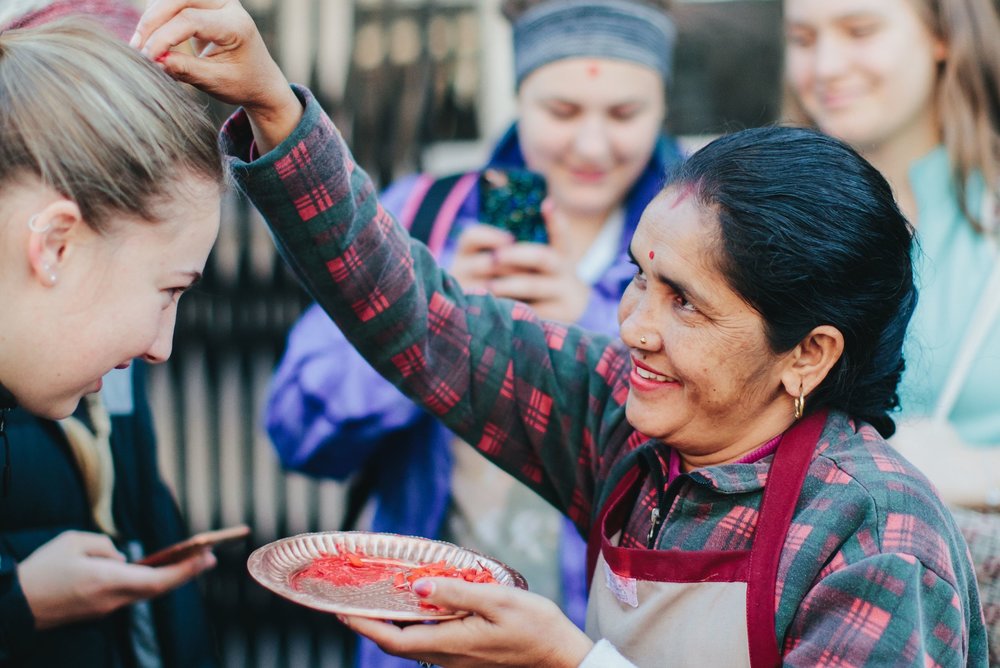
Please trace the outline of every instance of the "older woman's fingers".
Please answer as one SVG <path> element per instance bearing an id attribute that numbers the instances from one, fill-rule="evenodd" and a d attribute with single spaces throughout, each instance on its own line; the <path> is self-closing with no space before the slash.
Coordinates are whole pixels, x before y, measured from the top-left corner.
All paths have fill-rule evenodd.
<path id="1" fill-rule="evenodd" d="M 154 0 L 149 3 L 141 16 L 130 44 L 135 48 L 143 49 L 151 34 L 169 22 L 180 12 L 186 8 L 202 8 L 217 9 L 223 5 L 226 0 Z"/>
<path id="2" fill-rule="evenodd" d="M 418 656 L 425 656 L 442 646 L 441 634 L 449 632 L 447 628 L 442 628 L 447 622 L 436 624 L 414 624 L 403 627 L 398 626 L 390 622 L 359 617 L 338 617 L 349 629 L 368 638 L 385 651 L 393 654 L 410 658 Z"/>
<path id="3" fill-rule="evenodd" d="M 493 620 L 497 615 L 508 608 L 512 600 L 521 591 L 514 588 L 493 584 L 467 582 L 456 578 L 423 578 L 414 583 L 413 589 L 425 602 L 447 610 L 465 611 L 473 613 L 488 620 Z"/>
<path id="4" fill-rule="evenodd" d="M 218 8 L 184 7 L 165 22 L 155 25 L 140 43 L 142 52 L 151 58 L 158 59 L 175 47 L 191 40 L 197 41 L 199 48 L 198 56 L 209 56 L 221 51 L 227 51 L 238 47 L 245 41 L 254 38 L 256 29 L 249 15 L 236 3 L 228 7 Z"/>

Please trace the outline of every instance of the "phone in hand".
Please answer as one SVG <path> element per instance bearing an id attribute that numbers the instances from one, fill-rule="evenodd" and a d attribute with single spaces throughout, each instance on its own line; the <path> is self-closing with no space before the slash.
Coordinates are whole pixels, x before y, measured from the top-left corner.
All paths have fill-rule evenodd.
<path id="1" fill-rule="evenodd" d="M 544 177 L 536 173 L 522 169 L 512 169 L 508 170 L 489 168 L 482 171 L 479 178 L 479 207 L 480 221 L 509 231 L 517 241 L 544 243 L 548 241 L 545 223 L 541 210 L 542 203 L 546 196 L 546 186 Z"/>
<path id="2" fill-rule="evenodd" d="M 246 524 L 227 528 L 202 532 L 153 553 L 136 562 L 141 565 L 157 567 L 176 563 L 192 556 L 202 550 L 247 537 L 250 533 L 250 529 Z"/>

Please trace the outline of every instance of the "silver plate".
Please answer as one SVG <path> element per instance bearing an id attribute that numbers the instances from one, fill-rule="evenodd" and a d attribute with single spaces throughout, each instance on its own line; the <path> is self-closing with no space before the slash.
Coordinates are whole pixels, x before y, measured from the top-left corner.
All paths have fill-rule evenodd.
<path id="1" fill-rule="evenodd" d="M 468 612 L 428 609 L 420 606 L 420 600 L 412 591 L 397 588 L 388 580 L 361 586 L 337 586 L 321 580 L 301 580 L 298 587 L 292 585 L 292 577 L 315 560 L 326 555 L 361 552 L 368 556 L 396 559 L 415 566 L 442 560 L 458 568 L 483 567 L 489 570 L 499 585 L 528 589 L 525 579 L 517 571 L 494 559 L 443 541 L 384 533 L 360 532 L 321 532 L 301 534 L 279 540 L 263 546 L 251 553 L 247 563 L 250 575 L 265 588 L 295 603 L 324 612 L 396 621 L 448 620 L 467 616 Z"/>

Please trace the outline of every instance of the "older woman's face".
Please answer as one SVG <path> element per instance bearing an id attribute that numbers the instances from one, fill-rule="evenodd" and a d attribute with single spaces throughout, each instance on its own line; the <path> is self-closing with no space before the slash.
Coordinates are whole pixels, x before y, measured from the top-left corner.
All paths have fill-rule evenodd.
<path id="1" fill-rule="evenodd" d="M 518 99 L 520 144 L 528 167 L 546 177 L 549 193 L 559 207 L 572 216 L 604 216 L 620 204 L 645 167 L 654 149 L 664 118 L 664 91 L 662 79 L 653 69 L 629 62 L 601 59 L 572 58 L 557 61 L 541 67 L 526 77 L 519 90 Z"/>
<path id="2" fill-rule="evenodd" d="M 619 315 L 621 339 L 631 348 L 632 368 L 626 409 L 629 422 L 644 435 L 661 439 L 688 455 L 709 456 L 723 448 L 757 445 L 780 432 L 791 418 L 788 398 L 779 379 L 786 358 L 775 354 L 766 342 L 763 319 L 730 288 L 719 269 L 719 225 L 713 212 L 703 209 L 688 191 L 670 189 L 658 196 L 647 208 L 629 247 L 637 265 L 637 273 L 621 300 Z M 758 422 L 776 416 L 787 423 L 778 427 Z"/>

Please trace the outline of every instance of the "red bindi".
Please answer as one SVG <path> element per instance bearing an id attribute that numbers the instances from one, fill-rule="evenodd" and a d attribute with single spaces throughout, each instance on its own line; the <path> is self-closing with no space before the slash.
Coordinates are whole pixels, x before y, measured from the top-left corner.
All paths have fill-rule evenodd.
<path id="1" fill-rule="evenodd" d="M 653 260 L 655 256 L 655 252 L 651 250 L 648 255 L 650 260 Z"/>
<path id="2" fill-rule="evenodd" d="M 595 63 L 590 63 L 587 68 L 587 74 L 592 78 L 597 77 L 600 73 L 600 67 Z"/>

